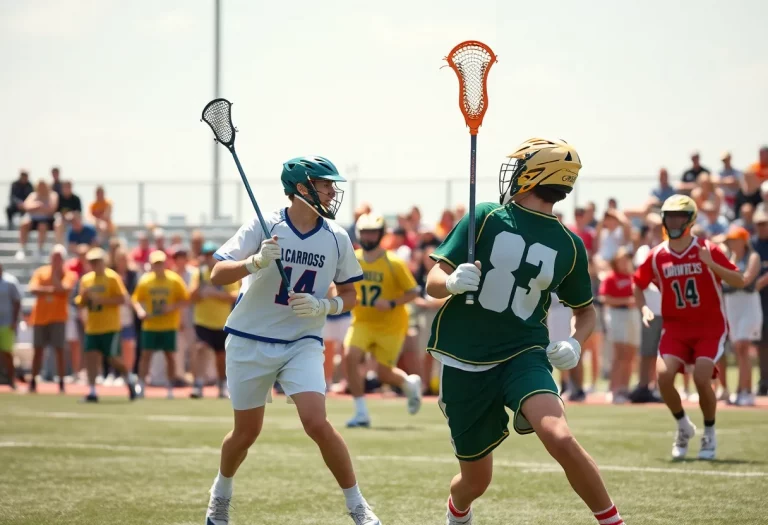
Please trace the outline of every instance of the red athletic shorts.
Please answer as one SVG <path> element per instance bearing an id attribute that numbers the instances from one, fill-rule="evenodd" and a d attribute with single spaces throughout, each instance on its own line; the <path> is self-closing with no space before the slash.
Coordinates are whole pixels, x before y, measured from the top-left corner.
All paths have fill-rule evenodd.
<path id="1" fill-rule="evenodd" d="M 695 334 L 691 328 L 685 331 L 664 328 L 662 333 L 659 345 L 659 353 L 662 357 L 673 356 L 682 361 L 678 372 L 683 372 L 684 368 L 682 363 L 692 365 L 700 358 L 706 358 L 716 363 L 723 356 L 725 348 L 726 333 L 716 334 Z"/>

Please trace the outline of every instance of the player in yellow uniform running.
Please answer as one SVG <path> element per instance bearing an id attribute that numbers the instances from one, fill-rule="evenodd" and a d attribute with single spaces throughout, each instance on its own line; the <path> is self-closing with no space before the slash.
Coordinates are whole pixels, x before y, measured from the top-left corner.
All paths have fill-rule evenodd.
<path id="1" fill-rule="evenodd" d="M 408 375 L 395 366 L 407 333 L 409 318 L 405 305 L 419 296 L 419 288 L 407 265 L 392 253 L 379 246 L 386 228 L 384 217 L 376 214 L 363 214 L 356 223 L 357 235 L 361 248 L 355 252 L 363 271 L 363 279 L 355 283 L 357 303 L 352 312 L 352 323 L 344 342 L 347 350 L 346 363 L 349 387 L 355 401 L 355 416 L 347 422 L 347 427 L 370 427 L 370 419 L 364 399 L 364 383 L 359 369 L 359 365 L 365 353 L 371 353 L 377 362 L 377 372 L 380 382 L 400 388 L 408 396 L 408 413 L 415 414 L 420 409 L 422 392 L 421 379 L 417 374 Z"/>
<path id="2" fill-rule="evenodd" d="M 182 278 L 174 272 L 165 270 L 166 254 L 160 250 L 155 250 L 149 256 L 151 271 L 141 277 L 132 296 L 133 305 L 138 317 L 143 321 L 141 336 L 142 351 L 139 366 L 139 383 L 136 394 L 143 398 L 145 386 L 144 381 L 148 373 L 152 352 L 161 351 L 165 355 L 168 380 L 168 399 L 172 399 L 175 370 L 176 335 L 181 322 L 180 309 L 188 304 L 189 294 Z"/>
<path id="3" fill-rule="evenodd" d="M 223 330 L 227 319 L 238 296 L 240 288 L 239 282 L 218 286 L 211 283 L 210 274 L 216 261 L 213 256 L 219 246 L 209 241 L 204 243 L 201 250 L 202 262 L 197 271 L 192 273 L 190 285 L 190 296 L 194 306 L 194 327 L 197 339 L 193 362 L 194 384 L 191 398 L 203 398 L 203 379 L 207 354 L 214 351 L 218 378 L 219 398 L 227 398 L 225 344 L 227 333 Z"/>
<path id="4" fill-rule="evenodd" d="M 75 299 L 75 303 L 79 308 L 88 310 L 85 325 L 85 334 L 84 349 L 90 390 L 88 395 L 84 398 L 84 402 L 98 402 L 95 384 L 99 366 L 102 361 L 102 356 L 106 357 L 115 371 L 125 378 L 131 400 L 135 399 L 135 391 L 132 379 L 121 358 L 120 333 L 120 307 L 129 302 L 129 295 L 119 275 L 111 269 L 107 268 L 104 260 L 106 255 L 102 248 L 93 248 L 85 255 L 93 271 L 82 276 L 79 285 L 79 293 Z"/>

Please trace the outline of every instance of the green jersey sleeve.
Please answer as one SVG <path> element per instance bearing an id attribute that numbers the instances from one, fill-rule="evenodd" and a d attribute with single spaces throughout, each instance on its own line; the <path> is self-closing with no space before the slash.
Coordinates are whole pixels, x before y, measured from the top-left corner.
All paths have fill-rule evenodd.
<path id="1" fill-rule="evenodd" d="M 588 256 L 584 244 L 578 236 L 571 234 L 571 239 L 574 244 L 575 251 L 573 265 L 571 270 L 559 285 L 556 291 L 558 297 L 561 302 L 572 309 L 582 308 L 592 303 L 593 299 L 591 281 L 588 269 Z"/>
<path id="2" fill-rule="evenodd" d="M 468 242 L 469 216 L 468 214 L 460 219 L 442 243 L 430 256 L 433 260 L 442 261 L 455 268 L 459 265 L 467 262 Z M 492 203 L 478 203 L 475 209 L 475 216 L 476 234 L 488 213 L 500 206 Z"/>

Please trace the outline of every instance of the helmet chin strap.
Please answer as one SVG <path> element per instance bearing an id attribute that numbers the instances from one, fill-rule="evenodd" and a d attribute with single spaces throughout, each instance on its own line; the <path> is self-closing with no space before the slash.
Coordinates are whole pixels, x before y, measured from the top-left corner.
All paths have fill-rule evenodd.
<path id="1" fill-rule="evenodd" d="M 317 215 L 322 218 L 323 218 L 321 214 L 318 212 L 316 208 L 305 200 L 301 195 L 297 194 L 294 196 L 297 198 L 308 207 Z"/>

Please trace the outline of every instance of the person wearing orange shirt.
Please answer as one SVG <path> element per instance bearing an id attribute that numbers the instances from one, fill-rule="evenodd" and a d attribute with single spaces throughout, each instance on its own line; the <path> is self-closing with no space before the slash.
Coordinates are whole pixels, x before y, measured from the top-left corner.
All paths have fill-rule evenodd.
<path id="1" fill-rule="evenodd" d="M 750 165 L 746 171 L 753 174 L 757 176 L 760 181 L 768 180 L 768 145 L 761 147 L 759 151 L 759 161 Z"/>
<path id="2" fill-rule="evenodd" d="M 96 187 L 96 199 L 89 206 L 89 213 L 92 219 L 93 224 L 95 224 L 99 235 L 100 242 L 103 242 L 111 236 L 114 231 L 114 226 L 112 220 L 112 212 L 113 208 L 112 201 L 106 198 L 103 186 Z"/>
<path id="3" fill-rule="evenodd" d="M 32 366 L 32 377 L 30 385 L 30 392 L 36 392 L 36 378 L 41 368 L 44 349 L 49 346 L 55 350 L 59 379 L 59 387 L 60 393 L 64 393 L 65 364 L 64 360 L 65 326 L 68 316 L 68 299 L 78 280 L 78 276 L 73 272 L 65 270 L 64 259 L 67 250 L 61 245 L 55 245 L 51 251 L 50 264 L 36 269 L 30 280 L 28 289 L 37 299 L 31 313 L 29 323 L 33 328 L 33 340 L 34 354 Z"/>

